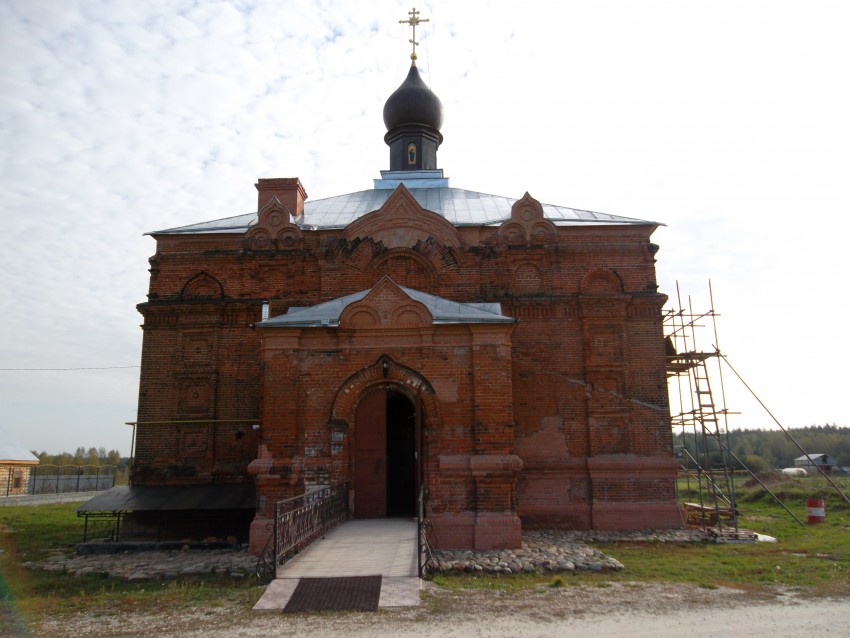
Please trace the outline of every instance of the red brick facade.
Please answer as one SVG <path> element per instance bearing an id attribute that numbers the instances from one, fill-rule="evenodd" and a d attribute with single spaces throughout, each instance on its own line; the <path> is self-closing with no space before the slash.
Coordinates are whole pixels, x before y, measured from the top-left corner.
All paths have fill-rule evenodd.
<path id="1" fill-rule="evenodd" d="M 259 219 L 247 232 L 157 233 L 148 300 L 138 307 L 144 318 L 144 341 L 133 484 L 257 483 L 258 510 L 251 531 L 252 550 L 261 549 L 276 499 L 302 494 L 306 486 L 346 480 L 351 486 L 355 517 L 371 484 L 358 471 L 358 430 L 364 442 L 368 420 L 357 417 L 359 404 L 375 390 L 404 398 L 415 416 L 416 490 L 421 486 L 438 545 L 445 548 L 517 547 L 522 526 L 605 529 L 676 528 L 682 523 L 674 497 L 675 462 L 672 455 L 661 316 L 665 296 L 655 290 L 653 224 L 556 224 L 544 217 L 542 205 L 526 194 L 514 204 L 510 218 L 499 225 L 456 226 L 425 208 L 401 185 L 381 207 L 340 229 L 313 229 L 304 208 L 305 192 L 297 179 L 259 180 Z M 427 309 L 404 293 L 401 286 L 462 303 L 495 303 L 516 323 L 434 323 Z M 271 317 L 366 290 L 372 292 L 343 310 L 337 326 L 259 327 L 263 302 L 269 301 Z"/>

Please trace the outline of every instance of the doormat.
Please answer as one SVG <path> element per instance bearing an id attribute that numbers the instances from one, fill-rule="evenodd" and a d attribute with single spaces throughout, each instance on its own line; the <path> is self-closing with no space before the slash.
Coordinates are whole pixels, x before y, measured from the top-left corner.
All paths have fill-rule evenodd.
<path id="1" fill-rule="evenodd" d="M 288 612 L 348 611 L 375 611 L 378 607 L 381 589 L 382 577 L 376 576 L 323 578 L 301 578 L 283 611 Z"/>

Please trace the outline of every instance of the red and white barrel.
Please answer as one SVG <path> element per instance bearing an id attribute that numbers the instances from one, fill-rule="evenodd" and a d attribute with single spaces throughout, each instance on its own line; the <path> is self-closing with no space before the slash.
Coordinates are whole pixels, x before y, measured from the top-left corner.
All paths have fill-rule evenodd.
<path id="1" fill-rule="evenodd" d="M 806 499 L 807 518 L 807 522 L 811 524 L 814 523 L 821 523 L 825 521 L 825 507 L 824 500 L 820 499 Z"/>

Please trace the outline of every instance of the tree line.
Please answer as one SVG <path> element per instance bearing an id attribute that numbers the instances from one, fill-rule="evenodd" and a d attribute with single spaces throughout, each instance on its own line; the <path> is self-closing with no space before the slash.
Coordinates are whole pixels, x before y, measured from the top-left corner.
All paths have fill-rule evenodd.
<path id="1" fill-rule="evenodd" d="M 733 454 L 741 460 L 741 464 L 732 459 L 732 468 L 742 469 L 742 464 L 751 470 L 757 472 L 794 466 L 794 459 L 804 455 L 786 433 L 780 430 L 758 429 L 729 430 L 728 437 L 724 436 L 724 440 Z M 835 459 L 839 466 L 850 466 L 850 427 L 839 426 L 832 424 L 787 429 L 788 433 L 797 441 L 806 453 L 813 454 L 824 453 Z M 702 459 L 703 448 L 702 437 L 691 432 L 687 433 L 678 432 L 674 437 L 674 445 L 683 446 L 692 453 L 696 450 Z M 683 464 L 690 465 L 685 457 Z"/>
<path id="2" fill-rule="evenodd" d="M 81 446 L 74 453 L 66 452 L 55 454 L 49 454 L 45 451 L 39 452 L 31 451 L 39 460 L 42 466 L 46 465 L 67 466 L 71 465 L 86 466 L 113 466 L 122 470 L 129 464 L 129 457 L 123 457 L 118 450 L 107 450 L 103 447 L 96 448 L 92 447 L 87 449 Z"/>
<path id="3" fill-rule="evenodd" d="M 794 466 L 794 459 L 803 455 L 784 431 L 772 429 L 738 429 L 730 431 L 724 441 L 732 452 L 749 469 L 755 472 Z M 824 453 L 835 459 L 840 466 L 850 466 L 850 428 L 833 424 L 788 429 L 788 433 L 810 454 Z M 78 447 L 74 453 L 66 452 L 55 454 L 32 451 L 38 457 L 41 465 L 67 465 L 114 466 L 122 471 L 129 465 L 129 457 L 122 457 L 118 450 L 107 450 L 103 447 L 95 448 Z M 690 432 L 684 434 L 680 431 L 674 435 L 674 445 L 684 447 L 698 458 L 703 456 L 702 437 Z M 732 459 L 732 467 L 742 469 L 740 464 Z M 691 465 L 685 457 L 682 464 Z"/>

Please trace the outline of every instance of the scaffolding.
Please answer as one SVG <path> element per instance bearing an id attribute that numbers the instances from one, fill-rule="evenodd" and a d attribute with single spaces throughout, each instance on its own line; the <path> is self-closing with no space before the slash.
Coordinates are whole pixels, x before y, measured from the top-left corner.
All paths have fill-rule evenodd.
<path id="1" fill-rule="evenodd" d="M 671 424 L 673 428 L 676 456 L 681 459 L 680 479 L 677 483 L 677 497 L 682 504 L 688 525 L 701 528 L 721 540 L 755 540 L 756 534 L 739 528 L 733 471 L 733 465 L 749 475 L 766 492 L 800 525 L 805 525 L 732 451 L 729 442 L 728 416 L 737 413 L 728 411 L 723 377 L 724 366 L 732 372 L 792 443 L 813 463 L 810 456 L 770 411 L 720 350 L 713 293 L 710 280 L 708 284 L 710 305 L 707 312 L 695 312 L 690 296 L 685 307 L 677 281 L 676 288 L 677 307 L 665 310 L 663 321 L 667 352 L 667 373 L 671 404 Z M 850 499 L 832 479 L 818 466 L 819 472 L 849 506 Z M 710 349 L 703 349 L 699 336 L 709 329 L 713 340 Z"/>
<path id="2" fill-rule="evenodd" d="M 717 326 L 713 295 L 709 281 L 710 309 L 705 312 L 695 312 L 690 297 L 685 307 L 677 282 L 676 290 L 678 307 L 665 311 L 664 320 L 667 354 L 667 376 L 670 381 L 671 417 L 677 456 L 681 461 L 681 481 L 677 482 L 677 489 L 687 523 L 721 538 L 747 540 L 751 533 L 739 530 L 732 460 L 740 462 L 731 452 L 728 437 L 728 417 L 721 365 L 722 356 L 718 344 Z M 705 329 L 710 330 L 714 342 L 710 350 L 702 348 L 700 337 Z"/>

